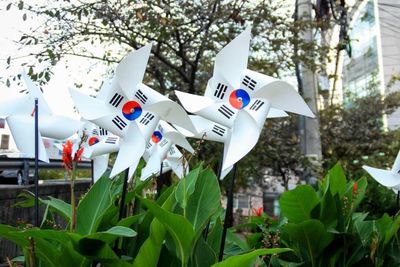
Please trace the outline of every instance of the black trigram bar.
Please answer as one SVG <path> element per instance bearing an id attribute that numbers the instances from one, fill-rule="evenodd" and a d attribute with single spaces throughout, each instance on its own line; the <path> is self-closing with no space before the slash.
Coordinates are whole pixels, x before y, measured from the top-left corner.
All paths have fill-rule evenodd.
<path id="1" fill-rule="evenodd" d="M 123 96 L 117 93 L 115 93 L 111 100 L 109 102 L 112 106 L 117 107 L 118 107 L 118 106 L 124 98 Z"/>
<path id="2" fill-rule="evenodd" d="M 143 104 L 145 104 L 148 98 L 141 90 L 139 90 L 135 93 L 135 97 L 139 99 Z"/>
<path id="3" fill-rule="evenodd" d="M 108 135 L 108 131 L 105 129 L 101 127 L 99 128 L 100 132 L 100 135 L 103 136 Z"/>
<path id="4" fill-rule="evenodd" d="M 163 161 L 162 164 L 163 169 L 164 168 L 168 168 L 169 166 L 168 162 L 167 161 Z"/>
<path id="5" fill-rule="evenodd" d="M 234 111 L 233 111 L 226 106 L 227 105 L 222 105 L 218 110 L 219 112 L 227 118 L 229 119 L 234 115 Z"/>
<path id="6" fill-rule="evenodd" d="M 168 142 L 168 140 L 167 139 L 163 139 L 160 143 L 160 147 L 164 147 Z"/>
<path id="7" fill-rule="evenodd" d="M 169 152 L 172 156 L 175 152 L 175 151 L 174 147 L 171 146 L 169 150 Z"/>
<path id="8" fill-rule="evenodd" d="M 127 124 L 123 119 L 118 116 L 117 116 L 111 121 L 121 130 L 123 130 L 127 125 Z"/>
<path id="9" fill-rule="evenodd" d="M 149 141 L 146 146 L 146 149 L 149 149 L 152 145 Z"/>
<path id="10" fill-rule="evenodd" d="M 116 144 L 116 143 L 118 139 L 117 137 L 113 137 L 111 136 L 106 139 L 105 143 L 112 144 Z"/>
<path id="11" fill-rule="evenodd" d="M 252 90 L 254 90 L 257 83 L 256 81 L 252 79 L 248 76 L 246 75 L 244 78 L 242 83 L 247 87 Z"/>
<path id="12" fill-rule="evenodd" d="M 228 86 L 224 84 L 218 83 L 217 87 L 214 93 L 214 97 L 215 96 L 220 99 L 224 99 L 223 98 L 226 92 Z"/>
<path id="13" fill-rule="evenodd" d="M 98 130 L 97 129 L 93 129 L 92 132 L 93 135 L 99 135 Z"/>
<path id="14" fill-rule="evenodd" d="M 222 136 L 224 135 L 226 130 L 223 128 L 217 125 L 214 125 L 212 131 L 213 132 L 217 134 L 218 135 Z"/>
<path id="15" fill-rule="evenodd" d="M 145 125 L 149 125 L 148 124 L 152 119 L 154 119 L 154 115 L 149 112 L 147 112 L 144 117 L 140 120 L 140 124 L 141 123 Z"/>
<path id="16" fill-rule="evenodd" d="M 258 99 L 251 105 L 250 110 L 258 111 L 260 107 L 264 105 L 264 101 L 258 100 Z"/>

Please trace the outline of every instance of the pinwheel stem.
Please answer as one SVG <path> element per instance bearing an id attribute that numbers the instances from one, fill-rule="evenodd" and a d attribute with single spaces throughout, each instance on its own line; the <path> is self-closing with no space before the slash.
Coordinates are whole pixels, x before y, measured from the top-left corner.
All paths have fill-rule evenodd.
<path id="1" fill-rule="evenodd" d="M 397 206 L 399 210 L 400 208 L 400 191 L 398 191 L 397 194 Z"/>
<path id="2" fill-rule="evenodd" d="M 233 169 L 233 171 L 231 179 L 229 186 L 227 190 L 227 202 L 226 213 L 224 222 L 223 229 L 220 246 L 219 261 L 222 261 L 224 252 L 225 240 L 226 240 L 227 228 L 231 227 L 233 223 L 233 192 L 236 176 L 236 164 L 234 164 Z"/>
<path id="3" fill-rule="evenodd" d="M 128 184 L 129 173 L 129 169 L 130 168 L 126 169 L 124 175 L 125 173 L 123 187 L 121 195 L 120 207 L 119 214 L 119 220 L 120 220 L 124 217 L 126 209 L 125 204 L 126 195 Z"/>
<path id="4" fill-rule="evenodd" d="M 35 115 L 35 143 L 34 141 L 35 147 L 35 168 L 34 172 L 35 182 L 35 226 L 39 228 L 39 191 L 38 178 L 39 180 L 38 173 L 38 168 L 39 148 L 39 140 L 38 119 L 38 98 L 35 98 L 35 111 L 34 109 Z"/>

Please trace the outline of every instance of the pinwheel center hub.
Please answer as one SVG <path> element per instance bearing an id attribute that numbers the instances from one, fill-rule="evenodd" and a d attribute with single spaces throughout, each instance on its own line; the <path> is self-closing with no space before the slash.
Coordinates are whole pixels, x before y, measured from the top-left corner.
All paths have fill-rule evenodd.
<path id="1" fill-rule="evenodd" d="M 243 89 L 238 89 L 233 91 L 232 91 L 229 98 L 229 103 L 235 108 L 240 110 L 241 109 L 245 108 L 250 102 L 250 95 Z"/>
<path id="2" fill-rule="evenodd" d="M 153 142 L 154 143 L 156 144 L 160 142 L 163 137 L 162 133 L 159 131 L 154 131 L 151 138 Z"/>
<path id="3" fill-rule="evenodd" d="M 99 139 L 96 137 L 90 137 L 88 140 L 89 147 L 90 146 L 92 146 L 99 142 Z"/>
<path id="4" fill-rule="evenodd" d="M 135 101 L 129 101 L 125 103 L 122 108 L 122 113 L 125 118 L 131 121 L 137 119 L 142 113 L 142 109 L 139 103 Z"/>

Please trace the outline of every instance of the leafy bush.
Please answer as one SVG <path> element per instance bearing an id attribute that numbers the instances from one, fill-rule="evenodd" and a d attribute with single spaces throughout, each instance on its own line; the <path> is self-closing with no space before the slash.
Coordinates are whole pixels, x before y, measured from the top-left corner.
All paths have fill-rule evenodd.
<path id="1" fill-rule="evenodd" d="M 356 181 L 347 181 L 343 170 L 340 165 L 336 165 L 330 170 L 325 178 L 321 181 L 317 191 L 308 185 L 301 185 L 290 191 L 285 192 L 280 198 L 281 216 L 277 221 L 266 216 L 258 217 L 252 217 L 248 223 L 237 227 L 236 229 L 250 229 L 252 232 L 245 235 L 245 245 L 247 249 L 260 248 L 271 248 L 277 246 L 291 248 L 293 252 L 265 258 L 265 261 L 274 266 L 397 266 L 400 261 L 400 242 L 398 238 L 400 225 L 400 216 L 390 217 L 386 214 L 375 220 L 366 220 L 368 213 L 356 211 L 365 194 L 367 186 L 367 178 L 362 178 Z M 231 239 L 230 247 L 243 248 L 244 244 Z"/>
<path id="2" fill-rule="evenodd" d="M 176 184 L 164 190 L 158 199 L 154 199 L 143 197 L 148 190 L 151 180 L 142 182 L 135 178 L 127 197 L 126 204 L 130 203 L 132 213 L 124 219 L 118 221 L 119 202 L 122 185 L 122 176 L 113 180 L 103 177 L 81 198 L 76 210 L 76 226 L 73 231 L 55 229 L 54 214 L 61 215 L 69 224 L 71 220 L 71 205 L 55 198 L 41 199 L 41 203 L 47 207 L 41 228 L 19 227 L 0 225 L 0 236 L 10 240 L 22 248 L 24 256 L 18 258 L 30 266 L 90 266 L 94 263 L 101 263 L 101 266 L 206 266 L 248 266 L 261 255 L 274 254 L 289 251 L 291 249 L 252 249 L 238 255 L 227 253 L 224 261 L 217 263 L 222 228 L 221 219 L 222 209 L 220 201 L 221 195 L 217 178 L 211 170 L 199 166 Z M 204 238 L 203 230 L 209 222 L 211 226 L 206 238 Z M 30 198 L 19 205 L 29 206 Z M 32 198 L 31 194 L 24 197 Z"/>

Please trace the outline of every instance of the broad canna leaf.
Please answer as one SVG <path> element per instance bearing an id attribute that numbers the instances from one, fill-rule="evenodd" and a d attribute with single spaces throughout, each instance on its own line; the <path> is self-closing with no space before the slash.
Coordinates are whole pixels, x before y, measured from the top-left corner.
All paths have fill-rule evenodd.
<path id="1" fill-rule="evenodd" d="M 217 211 L 221 204 L 220 203 L 221 195 L 220 188 L 218 183 L 218 179 L 215 175 L 210 169 L 206 169 L 200 173 L 195 186 L 195 190 L 189 199 L 185 214 L 186 214 L 186 218 L 190 221 L 197 235 L 203 230 L 208 221 L 211 217 Z"/>
<path id="2" fill-rule="evenodd" d="M 189 174 L 184 177 L 178 184 L 175 191 L 175 197 L 182 209 L 186 209 L 190 196 L 192 195 L 195 190 L 196 182 L 202 170 L 202 166 L 200 164 L 200 166 L 190 171 Z"/>
<path id="3" fill-rule="evenodd" d="M 79 203 L 77 210 L 77 219 L 76 232 L 84 235 L 93 233 L 97 231 L 97 229 L 101 222 L 102 217 L 105 213 L 110 205 L 113 205 L 112 200 L 110 189 L 113 182 L 108 177 L 103 176 L 92 186 L 88 192 Z"/>
<path id="4" fill-rule="evenodd" d="M 281 213 L 291 222 L 298 223 L 307 220 L 311 218 L 311 211 L 318 205 L 319 201 L 317 195 L 312 187 L 308 185 L 300 185 L 294 189 L 283 193 L 279 201 L 281 209 Z"/>
<path id="5" fill-rule="evenodd" d="M 223 267 L 242 266 L 252 266 L 252 265 L 259 256 L 267 255 L 276 254 L 292 251 L 291 249 L 285 248 L 275 248 L 271 249 L 259 249 L 245 254 L 233 256 L 228 258 L 221 262 L 212 265 L 212 267 Z"/>
<path id="6" fill-rule="evenodd" d="M 181 261 L 183 265 L 186 265 L 188 261 L 192 251 L 195 239 L 195 233 L 192 226 L 189 221 L 182 216 L 171 212 L 167 211 L 159 206 L 155 203 L 149 200 L 141 198 L 142 203 L 145 205 L 164 226 L 167 230 L 173 239 L 178 250 L 178 254 Z"/>

